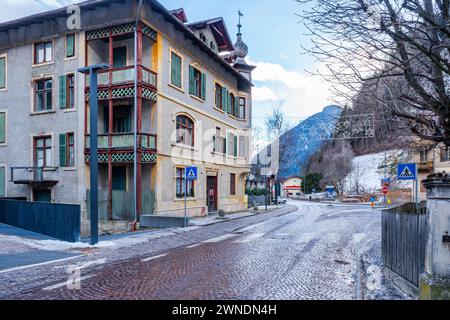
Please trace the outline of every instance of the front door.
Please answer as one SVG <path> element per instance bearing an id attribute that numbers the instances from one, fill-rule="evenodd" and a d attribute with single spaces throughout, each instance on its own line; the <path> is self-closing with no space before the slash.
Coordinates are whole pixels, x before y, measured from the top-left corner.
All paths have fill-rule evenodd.
<path id="1" fill-rule="evenodd" d="M 126 191 L 126 167 L 124 166 L 116 166 L 112 168 L 114 169 L 113 170 L 112 189 L 116 191 Z"/>
<path id="2" fill-rule="evenodd" d="M 217 176 L 208 176 L 207 179 L 207 200 L 208 212 L 216 212 L 218 208 L 218 204 L 217 198 L 218 200 L 217 187 Z"/>
<path id="3" fill-rule="evenodd" d="M 127 47 L 117 47 L 113 49 L 113 67 L 116 68 L 121 68 L 126 67 L 127 63 Z"/>
<path id="4" fill-rule="evenodd" d="M 49 190 L 34 190 L 33 193 L 33 201 L 38 202 L 45 202 L 50 203 L 51 201 L 51 191 Z"/>

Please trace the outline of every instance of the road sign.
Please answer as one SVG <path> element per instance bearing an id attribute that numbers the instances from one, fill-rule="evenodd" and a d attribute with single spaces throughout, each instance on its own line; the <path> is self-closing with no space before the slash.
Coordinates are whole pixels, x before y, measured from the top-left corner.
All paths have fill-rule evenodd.
<path id="1" fill-rule="evenodd" d="M 197 167 L 187 167 L 186 170 L 186 179 L 189 180 L 197 180 L 198 178 L 198 172 Z"/>
<path id="2" fill-rule="evenodd" d="M 408 180 L 406 181 L 416 180 L 417 177 L 416 176 L 417 169 L 416 164 L 399 164 L 398 167 L 398 180 Z"/>
<path id="3" fill-rule="evenodd" d="M 371 197 L 370 202 L 372 203 L 376 202 L 376 198 L 375 197 Z"/>
<path id="4" fill-rule="evenodd" d="M 384 186 L 382 189 L 382 193 L 386 195 L 387 194 L 388 194 L 390 190 L 388 186 Z"/>

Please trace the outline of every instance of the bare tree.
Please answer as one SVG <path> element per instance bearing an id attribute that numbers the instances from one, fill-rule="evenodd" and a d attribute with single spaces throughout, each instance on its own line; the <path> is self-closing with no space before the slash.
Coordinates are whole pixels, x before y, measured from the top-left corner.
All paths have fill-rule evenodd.
<path id="1" fill-rule="evenodd" d="M 303 7 L 303 11 L 299 15 L 310 32 L 313 45 L 309 48 L 304 48 L 306 52 L 312 54 L 321 62 L 325 63 L 326 70 L 317 71 L 334 84 L 335 93 L 345 100 L 350 102 L 361 89 L 362 83 L 366 84 L 365 93 L 379 103 L 390 116 L 406 120 L 408 126 L 414 135 L 438 144 L 450 145 L 450 92 L 449 88 L 450 72 L 450 0 L 297 0 Z"/>

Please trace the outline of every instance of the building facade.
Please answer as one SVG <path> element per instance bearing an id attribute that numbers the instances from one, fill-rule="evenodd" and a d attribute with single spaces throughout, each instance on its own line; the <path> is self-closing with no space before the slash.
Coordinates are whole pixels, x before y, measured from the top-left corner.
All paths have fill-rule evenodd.
<path id="1" fill-rule="evenodd" d="M 419 175 L 419 180 L 422 181 L 426 179 L 428 175 L 435 173 L 450 172 L 450 149 L 442 145 L 439 145 L 435 147 L 427 142 L 423 141 L 418 143 L 418 147 L 412 154 L 412 162 L 416 163 L 418 167 Z M 420 188 L 420 199 L 425 201 L 426 197 L 426 190 L 422 182 Z"/>
<path id="2" fill-rule="evenodd" d="M 222 17 L 189 24 L 183 9 L 169 11 L 156 1 L 145 0 L 140 11 L 138 0 L 106 0 L 82 3 L 77 7 L 64 8 L 9 22 L 0 24 L 0 197 L 80 204 L 86 221 L 88 216 L 90 175 L 89 78 L 77 72 L 78 68 L 104 62 L 111 67 L 98 73 L 98 122 L 100 218 L 104 221 L 132 221 L 146 214 L 180 216 L 184 214 L 184 197 L 186 191 L 189 216 L 200 216 L 220 210 L 237 211 L 246 208 L 245 182 L 250 170 L 249 158 L 252 107 L 251 82 L 252 67 L 245 62 L 248 49 L 242 40 L 240 23 L 237 42 L 233 45 Z M 186 166 L 198 166 L 199 180 L 185 184 L 184 178 Z M 71 20 L 79 22 L 79 27 L 71 28 Z M 138 212 L 134 212 L 135 200 Z"/>

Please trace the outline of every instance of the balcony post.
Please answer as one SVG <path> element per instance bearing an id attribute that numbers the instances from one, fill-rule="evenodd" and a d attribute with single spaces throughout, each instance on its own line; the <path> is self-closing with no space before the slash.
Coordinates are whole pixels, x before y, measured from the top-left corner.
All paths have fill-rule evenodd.
<path id="1" fill-rule="evenodd" d="M 112 182 L 113 176 L 112 159 L 112 155 L 108 150 L 108 211 L 108 218 L 110 221 L 113 219 L 112 214 Z M 112 137 L 113 131 L 113 119 L 114 112 L 111 86 L 109 86 L 109 98 L 108 102 L 109 104 L 108 109 L 109 107 L 108 128 L 108 143 L 110 149 L 113 145 Z M 109 35 L 109 65 L 113 67 L 114 61 L 114 54 L 113 41 L 112 28 Z M 112 71 L 110 68 L 109 75 L 109 84 L 112 84 Z"/>

